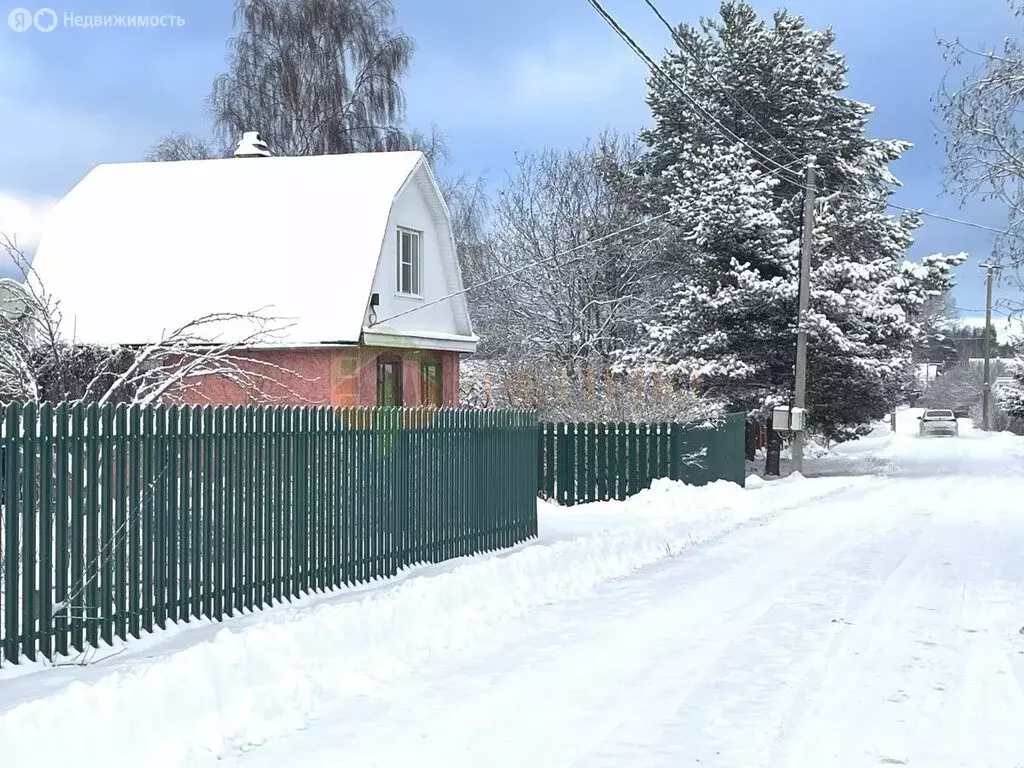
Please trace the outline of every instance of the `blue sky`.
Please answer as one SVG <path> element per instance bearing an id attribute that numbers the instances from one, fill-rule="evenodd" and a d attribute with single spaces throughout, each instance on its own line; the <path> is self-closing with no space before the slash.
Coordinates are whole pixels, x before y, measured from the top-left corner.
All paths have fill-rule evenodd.
<path id="1" fill-rule="evenodd" d="M 53 10 L 81 14 L 175 14 L 186 20 L 183 27 L 143 29 L 59 29 L 47 34 L 31 31 L 19 35 L 0 25 L 0 224 L 30 232 L 47 202 L 60 197 L 96 163 L 139 159 L 158 136 L 174 129 L 205 133 L 208 122 L 203 103 L 211 80 L 224 66 L 225 44 L 233 26 L 232 0 L 50 0 Z M 448 136 L 453 152 L 453 170 L 481 172 L 499 182 L 517 150 L 573 146 L 607 128 L 632 132 L 647 123 L 642 66 L 583 0 L 519 0 L 515 4 L 476 0 L 395 0 L 399 23 L 417 42 L 417 53 L 406 84 L 409 123 L 424 130 L 435 124 Z M 932 100 L 945 70 L 937 38 L 957 36 L 976 45 L 997 43 L 1016 25 L 1004 0 L 857 0 L 792 0 L 785 7 L 806 16 L 813 26 L 833 25 L 850 66 L 850 96 L 876 105 L 872 135 L 912 140 L 916 147 L 894 168 L 905 184 L 896 202 L 1000 226 L 1000 213 L 974 206 L 962 210 L 957 200 L 941 194 L 943 151 L 938 142 Z M 913 253 L 967 250 L 973 258 L 960 272 L 957 300 L 966 311 L 983 308 L 983 284 L 977 264 L 988 254 L 990 234 L 932 220 L 921 231 Z M 606 0 L 606 6 L 651 53 L 660 53 L 668 43 L 667 34 L 641 0 Z M 661 9 L 672 21 L 690 21 L 715 12 L 717 0 L 660 0 Z M 8 0 L 0 9 L 1 24 L 15 3 Z M 780 3 L 756 1 L 766 15 Z M 35 10 L 39 5 L 22 0 L 16 4 Z"/>

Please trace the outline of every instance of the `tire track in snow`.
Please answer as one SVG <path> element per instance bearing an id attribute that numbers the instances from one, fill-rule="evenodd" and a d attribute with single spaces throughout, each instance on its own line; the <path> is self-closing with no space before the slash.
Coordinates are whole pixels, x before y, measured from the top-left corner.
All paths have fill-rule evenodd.
<path id="1" fill-rule="evenodd" d="M 837 540 L 788 583 L 782 594 L 774 593 L 771 605 L 720 648 L 714 665 L 697 684 L 679 691 L 663 690 L 660 704 L 649 704 L 644 713 L 631 720 L 631 728 L 640 729 L 646 742 L 678 744 L 677 761 L 685 757 L 716 766 L 778 766 L 776 760 L 764 758 L 785 732 L 794 712 L 799 710 L 807 689 L 815 684 L 846 625 L 841 616 L 858 603 L 871 599 L 875 589 L 869 580 L 860 580 L 853 596 L 836 594 L 851 590 L 848 571 L 836 571 L 835 562 L 845 556 L 856 560 L 862 550 L 882 538 L 905 537 L 921 527 L 909 504 L 879 506 L 867 513 L 834 512 L 846 518 L 847 527 L 836 529 Z M 892 502 L 894 488 L 887 482 L 858 500 L 861 506 L 870 507 L 880 499 Z M 621 749 L 593 765 L 613 765 L 627 757 Z M 878 565 L 884 573 L 896 565 L 884 561 Z M 916 494 L 904 492 L 906 503 Z M 831 505 L 820 513 L 832 512 Z M 674 703 L 665 707 L 665 699 Z"/>
<path id="2" fill-rule="evenodd" d="M 411 758 L 424 765 L 467 766 L 667 766 L 870 766 L 899 764 L 1015 768 L 1010 758 L 1019 741 L 1009 724 L 1024 713 L 1003 636 L 982 629 L 1006 618 L 992 611 L 1020 595 L 1021 573 L 1006 570 L 1005 559 L 1021 543 L 1020 518 L 994 517 L 989 528 L 979 527 L 976 490 L 962 487 L 962 477 L 881 479 L 870 488 L 847 489 L 804 510 L 781 515 L 601 589 L 595 595 L 546 608 L 517 624 L 513 636 L 435 666 L 391 691 L 386 701 L 347 710 L 301 734 L 253 753 L 249 765 L 274 765 L 299 753 L 307 766 L 334 766 L 342 754 L 346 766 L 406 766 Z M 964 752 L 965 739 L 943 750 L 944 736 L 975 735 L 974 752 Z M 1001 490 L 1021 489 L 1010 479 Z M 954 692 L 945 699 L 938 686 Z"/>
<path id="3" fill-rule="evenodd" d="M 399 701 L 357 734 L 343 737 L 347 765 L 398 765 L 408 758 L 403 744 L 387 744 L 386 732 L 401 732 L 417 742 L 416 756 L 427 765 L 528 765 L 600 765 L 590 748 L 599 746 L 620 723 L 653 701 L 664 701 L 664 684 L 680 690 L 700 684 L 731 638 L 740 633 L 849 540 L 852 523 L 863 527 L 863 537 L 886 525 L 876 512 L 849 514 L 834 528 L 816 526 L 812 515 L 825 515 L 864 498 L 864 488 L 844 490 L 808 511 L 784 515 L 771 522 L 735 534 L 631 580 L 603 589 L 599 597 L 578 602 L 574 610 L 553 609 L 559 626 L 543 628 L 531 636 L 516 635 L 514 642 L 529 641 L 528 651 L 511 648 L 501 663 L 516 672 L 496 677 L 477 674 L 472 666 L 444 669 L 433 676 L 433 687 L 456 688 L 456 703 L 434 698 L 430 683 L 402 696 L 414 702 L 409 708 Z M 302 745 L 305 737 L 283 742 L 247 763 L 271 765 Z M 681 646 L 687 649 L 685 661 L 665 684 L 665 672 L 651 661 L 676 654 Z M 331 756 L 302 752 L 309 765 L 331 765 Z M 424 710 L 432 712 L 429 732 L 417 731 Z M 800 537 L 795 545 L 781 551 L 776 544 L 789 536 Z M 594 623 L 592 608 L 598 602 L 605 619 Z M 516 722 L 515 731 L 506 733 L 494 724 Z M 686 592 L 681 603 L 664 584 Z M 611 648 L 617 650 L 606 665 L 601 663 Z M 553 688 L 547 681 L 554 678 L 561 684 Z"/>
<path id="4" fill-rule="evenodd" d="M 807 712 L 796 714 L 796 727 L 778 749 L 776 765 L 799 767 L 810 765 L 858 766 L 897 764 L 1007 768 L 1018 764 L 1011 756 L 1024 754 L 1019 727 L 1010 726 L 1024 714 L 1024 702 L 1014 677 L 998 673 L 983 639 L 985 597 L 995 575 L 984 555 L 997 547 L 996 532 L 987 533 L 962 513 L 976 503 L 971 492 L 954 481 L 941 483 L 948 508 L 931 512 L 928 525 L 875 596 L 853 620 Z M 993 684 L 1002 688 L 997 696 L 990 695 Z M 979 683 L 990 693 L 980 697 Z M 1006 659 L 1005 650 L 994 657 Z M 1000 677 L 1014 684 L 1000 684 Z"/>

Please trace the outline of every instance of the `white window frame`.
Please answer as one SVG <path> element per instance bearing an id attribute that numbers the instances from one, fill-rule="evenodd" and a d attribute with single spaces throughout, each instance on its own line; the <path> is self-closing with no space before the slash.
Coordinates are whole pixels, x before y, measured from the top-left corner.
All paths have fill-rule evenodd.
<path id="1" fill-rule="evenodd" d="M 414 297 L 422 297 L 423 285 L 423 232 L 406 227 L 398 227 L 396 239 L 396 293 L 401 296 Z M 403 251 L 403 240 L 406 236 L 413 238 L 416 245 L 415 253 L 410 261 L 406 259 L 406 255 Z M 408 264 L 410 268 L 410 279 L 411 285 L 405 286 L 403 280 L 403 268 Z"/>

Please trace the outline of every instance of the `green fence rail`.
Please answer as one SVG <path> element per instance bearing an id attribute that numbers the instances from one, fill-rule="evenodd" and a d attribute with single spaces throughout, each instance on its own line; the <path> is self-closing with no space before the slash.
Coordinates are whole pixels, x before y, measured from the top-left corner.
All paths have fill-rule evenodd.
<path id="1" fill-rule="evenodd" d="M 654 478 L 666 478 L 701 485 L 721 479 L 743 484 L 745 475 L 744 450 L 744 415 L 728 413 L 718 426 L 703 427 L 676 423 L 639 424 L 633 423 L 543 423 L 539 425 L 538 489 L 541 496 L 566 506 L 602 500 L 624 499 L 650 486 Z"/>
<path id="2" fill-rule="evenodd" d="M 536 416 L 518 411 L 253 407 L 137 407 L 32 404 L 5 409 L 0 437 L 0 662 L 70 654 L 194 617 L 222 618 L 303 594 L 395 574 L 402 567 L 508 547 L 536 535 Z"/>

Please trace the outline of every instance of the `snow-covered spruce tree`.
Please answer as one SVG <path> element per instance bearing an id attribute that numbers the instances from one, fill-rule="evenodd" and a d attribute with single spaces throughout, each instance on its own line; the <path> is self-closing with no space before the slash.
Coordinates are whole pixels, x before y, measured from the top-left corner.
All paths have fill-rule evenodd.
<path id="1" fill-rule="evenodd" d="M 1014 423 L 1024 428 L 1024 338 L 1016 344 L 1017 359 L 1008 372 L 1012 378 L 1012 382 L 1003 388 L 998 394 L 996 399 L 998 408 Z"/>
<path id="2" fill-rule="evenodd" d="M 655 124 L 641 136 L 650 149 L 642 164 L 651 209 L 670 211 L 675 230 L 674 256 L 679 281 L 673 297 L 646 327 L 648 340 L 625 357 L 626 364 L 645 363 L 668 370 L 740 408 L 757 411 L 790 399 L 793 387 L 804 160 L 814 157 L 821 193 L 814 236 L 809 331 L 809 403 L 812 425 L 831 438 L 842 437 L 847 427 L 881 415 L 894 404 L 905 385 L 913 344 L 919 333 L 914 319 L 927 298 L 948 288 L 951 268 L 965 258 L 936 256 L 917 266 L 903 261 L 919 221 L 915 215 L 888 216 L 885 207 L 891 188 L 899 183 L 888 167 L 910 147 L 906 142 L 871 139 L 864 134 L 871 106 L 841 96 L 847 85 L 845 59 L 834 47 L 833 31 L 807 29 L 802 18 L 780 11 L 766 24 L 747 2 L 724 2 L 718 18 L 677 29 L 677 48 L 668 52 L 661 65 L 681 89 L 655 76 L 650 80 L 648 100 Z"/>

